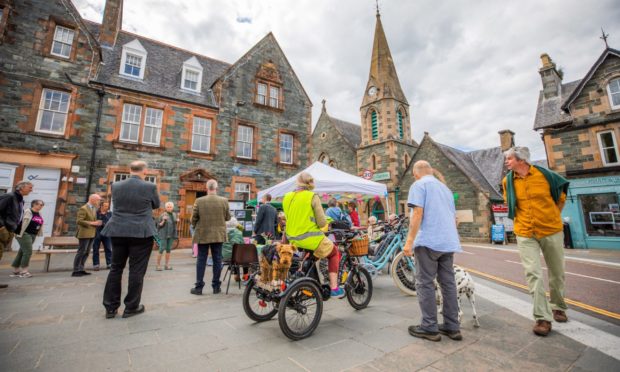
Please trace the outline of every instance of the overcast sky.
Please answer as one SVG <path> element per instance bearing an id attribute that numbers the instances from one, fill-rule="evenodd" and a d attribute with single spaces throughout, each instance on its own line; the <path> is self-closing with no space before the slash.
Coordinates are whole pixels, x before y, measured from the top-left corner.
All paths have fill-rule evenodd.
<path id="1" fill-rule="evenodd" d="M 436 141 L 465 150 L 499 146 L 499 129 L 510 129 L 515 132 L 517 144 L 530 146 L 535 159 L 545 158 L 545 154 L 539 134 L 532 130 L 538 96 L 541 85 L 538 69 L 541 65 L 539 55 L 545 51 L 564 71 L 564 82 L 581 79 L 604 50 L 600 27 L 610 34 L 609 45 L 620 50 L 620 2 L 616 0 L 522 0 L 518 1 L 466 0 L 383 0 L 379 2 L 382 21 L 401 83 L 410 105 L 413 138 L 419 142 L 426 130 Z M 123 29 L 227 62 L 233 63 L 271 30 L 275 35 L 314 104 L 313 126 L 318 118 L 323 97 L 331 116 L 360 124 L 359 108 L 368 77 L 375 22 L 375 0 L 126 0 L 124 4 Z M 101 22 L 105 0 L 72 0 L 85 19 Z"/>

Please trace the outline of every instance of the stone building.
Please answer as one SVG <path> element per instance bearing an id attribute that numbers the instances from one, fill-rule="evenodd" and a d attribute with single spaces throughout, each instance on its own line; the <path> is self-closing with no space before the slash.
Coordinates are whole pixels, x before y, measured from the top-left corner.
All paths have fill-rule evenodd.
<path id="1" fill-rule="evenodd" d="M 361 126 L 330 117 L 327 113 L 325 106 L 314 130 L 312 139 L 313 149 L 312 156 L 314 160 L 324 161 L 353 174 L 361 175 L 365 173 L 373 175 L 371 179 L 387 184 L 389 205 L 397 209 L 390 212 L 398 212 L 399 201 L 407 196 L 398 186 L 404 171 L 418 146 L 412 138 L 409 105 L 401 87 L 382 24 L 379 12 L 377 11 L 376 22 L 369 74 L 360 109 Z M 386 209 L 382 202 L 372 199 L 361 209 L 367 216 L 371 213 L 384 219 Z"/>
<path id="2" fill-rule="evenodd" d="M 157 184 L 162 201 L 172 201 L 179 206 L 184 234 L 188 233 L 186 224 L 194 200 L 205 193 L 205 181 L 213 178 L 219 182 L 222 195 L 234 200 L 247 200 L 255 197 L 257 190 L 286 179 L 308 165 L 308 146 L 311 130 L 311 102 L 275 37 L 270 33 L 231 64 L 121 30 L 123 0 L 106 0 L 102 24 L 83 20 L 70 0 L 36 1 L 29 3 L 0 0 L 1 17 L 0 32 L 0 106 L 2 110 L 0 136 L 0 188 L 8 189 L 22 178 L 32 179 L 35 184 L 35 197 L 45 198 L 50 230 L 46 234 L 67 234 L 74 231 L 75 211 L 92 191 L 108 197 L 111 183 L 127 178 L 129 161 L 144 159 L 150 166 L 148 180 Z"/>
<path id="3" fill-rule="evenodd" d="M 540 92 L 534 126 L 534 130 L 541 132 L 547 154 L 549 168 L 569 178 L 570 182 L 569 194 L 562 215 L 569 221 L 574 247 L 579 248 L 620 248 L 620 154 L 618 144 L 620 137 L 620 51 L 607 47 L 582 79 L 566 83 L 562 83 L 562 74 L 547 54 L 541 55 L 542 67 L 538 70 L 541 76 L 543 88 Z"/>

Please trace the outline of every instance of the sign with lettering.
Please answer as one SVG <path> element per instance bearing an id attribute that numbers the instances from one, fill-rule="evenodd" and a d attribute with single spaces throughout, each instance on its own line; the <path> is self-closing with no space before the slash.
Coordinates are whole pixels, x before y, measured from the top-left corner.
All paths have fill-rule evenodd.
<path id="1" fill-rule="evenodd" d="M 382 172 L 380 173 L 375 173 L 373 177 L 372 178 L 373 181 L 377 181 L 388 180 L 390 179 L 390 172 Z"/>

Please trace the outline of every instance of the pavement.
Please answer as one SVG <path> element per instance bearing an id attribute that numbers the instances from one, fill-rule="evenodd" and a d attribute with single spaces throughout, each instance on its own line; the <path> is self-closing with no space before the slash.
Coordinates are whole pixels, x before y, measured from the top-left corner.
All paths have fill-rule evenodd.
<path id="1" fill-rule="evenodd" d="M 310 338 L 293 343 L 283 335 L 276 319 L 258 324 L 251 321 L 243 312 L 241 300 L 242 290 L 232 284 L 230 294 L 194 296 L 188 293 L 194 281 L 195 263 L 188 250 L 175 250 L 172 259 L 173 271 L 155 271 L 153 254 L 145 282 L 142 300 L 147 312 L 131 318 L 106 320 L 101 302 L 107 271 L 94 272 L 91 276 L 76 278 L 69 277 L 73 255 L 54 255 L 50 273 L 43 272 L 43 255 L 35 255 L 31 268 L 32 278 L 9 278 L 12 253 L 6 254 L 0 267 L 0 283 L 9 283 L 9 288 L 0 290 L 0 370 L 5 371 L 194 371 L 234 371 L 238 370 L 261 371 L 431 371 L 442 370 L 479 371 L 492 370 L 599 371 L 620 370 L 620 327 L 569 309 L 570 322 L 563 324 L 553 323 L 554 331 L 545 339 L 532 334 L 531 305 L 528 295 L 480 278 L 475 278 L 477 287 L 476 307 L 481 327 L 474 328 L 470 305 L 464 300 L 462 328 L 464 340 L 459 342 L 444 337 L 441 342 L 435 343 L 411 337 L 406 330 L 408 326 L 419 322 L 420 314 L 416 298 L 404 295 L 396 288 L 388 274 L 374 277 L 374 293 L 369 308 L 359 311 L 353 310 L 346 301 L 332 299 L 326 302 L 320 325 Z M 208 269 L 206 276 L 208 282 L 212 274 Z"/>

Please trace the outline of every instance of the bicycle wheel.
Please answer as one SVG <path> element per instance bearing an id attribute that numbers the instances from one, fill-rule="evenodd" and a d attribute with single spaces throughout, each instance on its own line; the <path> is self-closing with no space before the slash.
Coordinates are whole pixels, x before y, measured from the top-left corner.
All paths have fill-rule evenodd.
<path id="1" fill-rule="evenodd" d="M 250 279 L 244 291 L 243 298 L 243 307 L 246 314 L 249 318 L 257 322 L 263 322 L 271 319 L 278 311 L 278 309 L 273 301 L 268 301 L 260 297 L 262 297 L 257 290 L 255 280 Z"/>
<path id="2" fill-rule="evenodd" d="M 357 310 L 360 310 L 367 307 L 372 297 L 373 289 L 372 280 L 369 272 L 364 267 L 356 267 L 349 274 L 348 282 L 345 288 L 347 299 L 351 306 Z"/>
<path id="3" fill-rule="evenodd" d="M 309 337 L 317 327 L 322 316 L 323 302 L 319 288 L 311 280 L 305 280 L 297 283 L 288 288 L 286 294 L 280 301 L 278 312 L 279 324 L 282 331 L 289 339 L 296 341 Z"/>
<path id="4" fill-rule="evenodd" d="M 413 257 L 406 257 L 402 251 L 397 254 L 392 263 L 390 270 L 391 275 L 397 287 L 406 294 L 414 296 L 416 295 L 415 268 Z"/>

